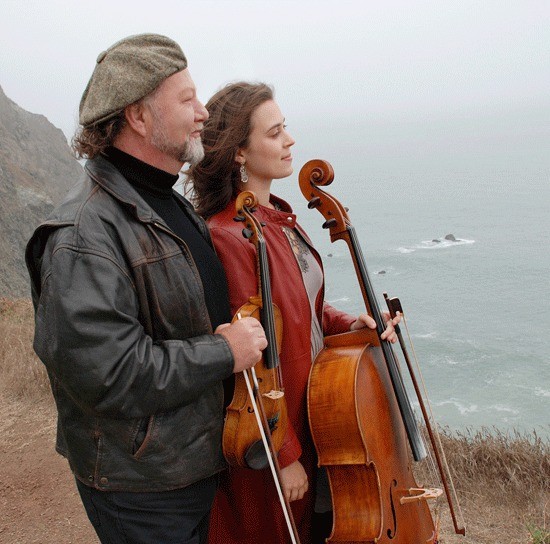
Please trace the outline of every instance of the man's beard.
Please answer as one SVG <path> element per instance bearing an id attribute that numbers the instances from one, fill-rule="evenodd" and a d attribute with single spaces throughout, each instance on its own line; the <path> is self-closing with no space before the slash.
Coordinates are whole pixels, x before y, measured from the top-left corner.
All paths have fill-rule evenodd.
<path id="1" fill-rule="evenodd" d="M 200 138 L 190 138 L 182 144 L 176 144 L 167 138 L 162 126 L 157 125 L 151 137 L 151 143 L 161 151 L 172 158 L 182 163 L 190 163 L 192 166 L 198 164 L 204 157 L 204 149 Z"/>
<path id="2" fill-rule="evenodd" d="M 193 138 L 189 137 L 184 143 L 177 144 L 172 141 L 166 136 L 165 125 L 162 115 L 158 110 L 154 102 L 150 107 L 155 122 L 150 142 L 162 152 L 179 162 L 194 165 L 198 164 L 204 157 L 204 149 L 200 138 Z"/>

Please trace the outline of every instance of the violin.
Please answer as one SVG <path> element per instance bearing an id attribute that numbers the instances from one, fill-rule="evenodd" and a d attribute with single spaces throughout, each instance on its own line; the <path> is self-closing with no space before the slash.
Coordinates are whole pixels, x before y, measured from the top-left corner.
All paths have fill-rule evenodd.
<path id="1" fill-rule="evenodd" d="M 333 528 L 327 543 L 344 543 L 348 542 L 410 544 L 438 544 L 439 523 L 434 522 L 428 501 L 439 500 L 443 492 L 440 488 L 426 488 L 416 484 L 410 457 L 419 462 L 429 455 L 410 403 L 397 358 L 390 343 L 379 338 L 385 329 L 384 318 L 375 297 L 359 242 L 346 210 L 340 202 L 319 187 L 329 185 L 334 179 L 333 167 L 326 161 L 313 160 L 305 164 L 299 175 L 300 188 L 310 207 L 316 209 L 326 218 L 323 227 L 329 230 L 331 241 L 344 240 L 349 248 L 367 312 L 376 321 L 376 330 L 366 328 L 324 338 L 324 346 L 313 363 L 308 385 L 308 413 L 310 428 L 318 457 L 318 464 L 327 469 L 333 504 Z M 464 528 L 455 524 L 456 533 L 464 534 Z M 395 304 L 389 310 L 393 316 L 397 310 Z"/>
<path id="2" fill-rule="evenodd" d="M 243 234 L 256 248 L 257 277 L 259 290 L 257 294 L 249 298 L 248 302 L 238 309 L 233 320 L 251 316 L 259 320 L 264 328 L 268 344 L 260 360 L 251 368 L 236 375 L 232 401 L 227 408 L 223 431 L 222 444 L 224 456 L 230 465 L 259 469 L 270 467 L 293 544 L 300 544 L 297 530 L 288 501 L 282 491 L 280 468 L 277 459 L 277 454 L 282 446 L 288 423 L 287 411 L 279 357 L 282 338 L 283 324 L 280 310 L 272 301 L 271 287 L 266 245 L 260 222 L 253 215 L 254 208 L 258 205 L 257 197 L 250 190 L 239 193 L 236 202 L 236 216 L 234 220 L 244 223 Z"/>

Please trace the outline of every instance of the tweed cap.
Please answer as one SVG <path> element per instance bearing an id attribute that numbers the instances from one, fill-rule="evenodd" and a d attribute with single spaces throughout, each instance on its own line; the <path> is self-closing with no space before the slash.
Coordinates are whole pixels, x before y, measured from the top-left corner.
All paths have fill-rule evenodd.
<path id="1" fill-rule="evenodd" d="M 166 78 L 187 67 L 186 57 L 178 44 L 165 36 L 154 34 L 141 34 L 128 37 L 116 43 L 98 56 L 95 68 L 81 99 L 79 111 L 79 121 L 81 125 L 88 126 L 103 122 L 112 117 L 129 105 L 139 100 L 150 93 Z"/>

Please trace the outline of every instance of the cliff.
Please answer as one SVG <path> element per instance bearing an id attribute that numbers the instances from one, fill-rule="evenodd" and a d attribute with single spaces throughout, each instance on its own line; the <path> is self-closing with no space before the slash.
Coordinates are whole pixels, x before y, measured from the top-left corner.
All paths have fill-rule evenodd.
<path id="1" fill-rule="evenodd" d="M 30 290 L 24 260 L 24 246 L 38 223 L 46 217 L 80 175 L 82 167 L 72 155 L 65 136 L 61 130 L 53 126 L 44 116 L 30 113 L 24 110 L 7 97 L 0 86 L 0 297 L 16 298 L 29 296 Z"/>

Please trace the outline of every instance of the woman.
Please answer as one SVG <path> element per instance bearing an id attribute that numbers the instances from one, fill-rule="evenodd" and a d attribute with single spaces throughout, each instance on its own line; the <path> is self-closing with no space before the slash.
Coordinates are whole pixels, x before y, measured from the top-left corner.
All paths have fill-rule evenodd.
<path id="1" fill-rule="evenodd" d="M 228 85 L 213 96 L 206 105 L 210 115 L 201 133 L 206 155 L 203 161 L 188 172 L 193 185 L 198 212 L 207 219 L 215 246 L 226 272 L 229 286 L 232 313 L 258 292 L 255 249 L 242 235 L 242 224 L 235 222 L 235 199 L 241 190 L 253 191 L 260 201 L 255 216 L 264 224 L 263 231 L 268 253 L 273 301 L 282 311 L 283 341 L 280 357 L 289 421 L 283 445 L 278 455 L 284 492 L 290 501 L 302 543 L 323 542 L 326 534 L 314 534 L 313 528 L 328 527 L 322 533 L 330 531 L 330 514 L 313 522 L 316 457 L 308 426 L 306 399 L 307 381 L 313 358 L 323 346 L 323 336 L 340 333 L 366 326 L 375 327 L 374 321 L 366 314 L 356 318 L 333 308 L 324 301 L 324 285 L 321 259 L 286 202 L 271 194 L 272 181 L 290 176 L 293 171 L 291 149 L 295 142 L 286 129 L 285 120 L 268 85 L 241 82 Z M 259 471 L 232 467 L 222 477 L 219 491 L 212 511 L 209 542 L 214 543 L 279 544 L 290 540 L 269 468 Z M 317 511 L 331 510 L 327 486 L 318 485 Z M 393 325 L 400 321 L 396 318 L 395 323 L 389 322 L 383 337 L 395 342 L 396 337 Z"/>

